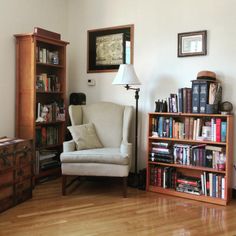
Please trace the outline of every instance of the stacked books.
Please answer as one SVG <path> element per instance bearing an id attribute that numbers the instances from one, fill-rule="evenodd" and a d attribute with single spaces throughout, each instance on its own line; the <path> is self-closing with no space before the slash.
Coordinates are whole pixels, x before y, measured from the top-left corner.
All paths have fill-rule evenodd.
<path id="1" fill-rule="evenodd" d="M 201 179 L 199 178 L 187 176 L 179 176 L 181 177 L 177 177 L 176 190 L 180 192 L 188 193 L 196 195 L 200 195 L 201 193 Z"/>
<path id="2" fill-rule="evenodd" d="M 152 161 L 166 163 L 173 163 L 173 159 L 172 148 L 168 142 L 152 142 L 152 146 L 150 156 L 150 160 Z"/>

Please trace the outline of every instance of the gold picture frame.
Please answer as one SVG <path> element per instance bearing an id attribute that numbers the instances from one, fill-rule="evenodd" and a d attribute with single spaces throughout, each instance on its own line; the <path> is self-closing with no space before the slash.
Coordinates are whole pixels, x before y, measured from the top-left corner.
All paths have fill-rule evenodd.
<path id="1" fill-rule="evenodd" d="M 113 72 L 118 70 L 120 64 L 133 64 L 133 43 L 134 25 L 126 25 L 106 28 L 90 30 L 88 30 L 87 35 L 88 40 L 87 47 L 87 72 L 90 73 L 109 72 Z"/>

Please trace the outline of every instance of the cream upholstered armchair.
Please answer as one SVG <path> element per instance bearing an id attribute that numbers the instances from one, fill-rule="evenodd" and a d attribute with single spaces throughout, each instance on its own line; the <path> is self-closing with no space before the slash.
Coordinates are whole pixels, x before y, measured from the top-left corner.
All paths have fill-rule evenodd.
<path id="1" fill-rule="evenodd" d="M 62 177 L 62 194 L 66 195 L 67 180 L 67 176 L 95 176 L 118 177 L 123 178 L 123 196 L 127 197 L 127 177 L 131 166 L 132 144 L 128 142 L 129 133 L 132 115 L 132 106 L 124 106 L 109 102 L 101 102 L 91 105 L 69 105 L 69 113 L 72 126 L 68 127 L 74 139 L 63 143 L 63 152 L 60 157 L 61 161 Z M 96 139 L 94 142 L 94 135 Z"/>

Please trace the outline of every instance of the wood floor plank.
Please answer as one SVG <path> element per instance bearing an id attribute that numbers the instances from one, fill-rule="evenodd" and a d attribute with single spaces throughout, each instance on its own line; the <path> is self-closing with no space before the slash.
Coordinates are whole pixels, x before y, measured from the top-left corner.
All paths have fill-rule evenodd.
<path id="1" fill-rule="evenodd" d="M 122 198 L 122 183 L 113 183 L 109 181 L 101 182 L 95 181 L 88 181 L 79 186 L 75 187 L 65 196 L 61 196 L 61 186 L 60 179 L 36 186 L 33 193 L 33 198 L 23 203 L 0 214 L 0 236 L 48 236 L 75 236 L 79 235 L 99 236 L 110 235 L 114 236 L 119 235 L 161 235 L 165 236 L 174 235 L 188 236 L 197 235 L 205 236 L 212 235 L 236 235 L 236 202 L 234 199 L 227 207 L 210 204 L 143 191 L 132 188 L 128 188 L 128 198 Z"/>

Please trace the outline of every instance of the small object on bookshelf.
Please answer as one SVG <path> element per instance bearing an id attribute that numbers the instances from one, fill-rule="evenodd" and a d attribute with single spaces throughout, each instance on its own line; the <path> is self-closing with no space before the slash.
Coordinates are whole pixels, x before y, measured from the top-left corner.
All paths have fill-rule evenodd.
<path id="1" fill-rule="evenodd" d="M 61 35 L 57 33 L 50 31 L 44 29 L 39 27 L 34 27 L 34 34 L 45 36 L 53 39 L 59 40 L 61 39 Z"/>
<path id="2" fill-rule="evenodd" d="M 226 115 L 231 113 L 233 109 L 233 107 L 232 103 L 228 102 L 230 101 L 224 101 L 226 102 L 222 102 L 220 105 L 220 110 L 221 114 L 222 114 Z"/>
<path id="3" fill-rule="evenodd" d="M 155 101 L 155 112 L 167 112 L 168 111 L 166 98 L 165 100 L 159 100 L 158 98 L 158 101 Z"/>

